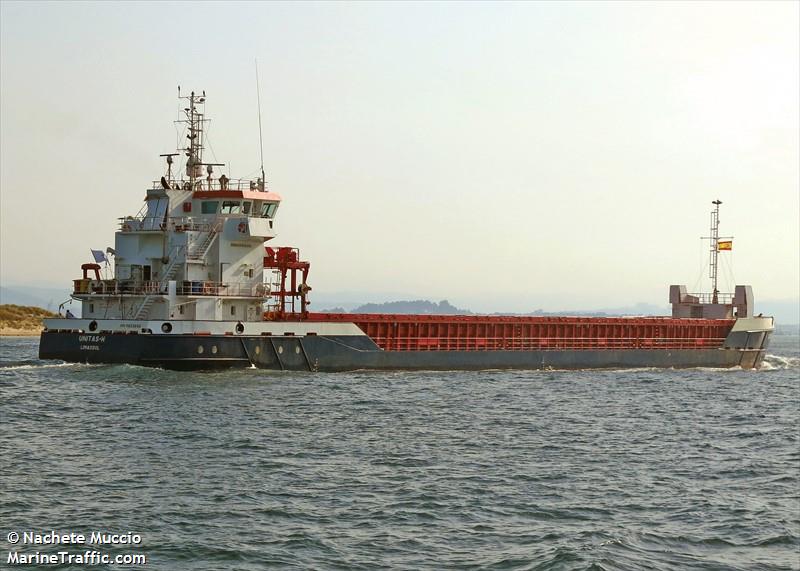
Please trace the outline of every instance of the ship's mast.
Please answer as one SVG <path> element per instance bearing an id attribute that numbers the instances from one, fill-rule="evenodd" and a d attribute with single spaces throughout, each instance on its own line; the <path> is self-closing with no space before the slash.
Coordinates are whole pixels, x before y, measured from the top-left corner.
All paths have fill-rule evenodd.
<path id="1" fill-rule="evenodd" d="M 189 102 L 189 107 L 184 110 L 187 117 L 189 146 L 185 150 L 187 157 L 186 169 L 192 188 L 194 188 L 195 182 L 202 174 L 203 131 L 204 114 L 198 111 L 197 105 L 205 102 L 205 94 L 201 97 L 196 95 L 193 90 L 188 98 Z"/>
<path id="2" fill-rule="evenodd" d="M 719 225 L 719 209 L 722 202 L 718 199 L 711 202 L 715 209 L 711 211 L 710 226 L 710 236 L 704 238 L 710 240 L 710 245 L 709 276 L 712 281 L 712 303 L 717 305 L 719 296 L 718 283 L 718 259 L 720 246 Z M 732 239 L 732 237 L 722 237 L 725 239 Z"/>
<path id="3" fill-rule="evenodd" d="M 712 303 L 718 303 L 718 279 L 719 221 L 719 206 L 723 203 L 718 199 L 712 202 L 715 206 L 711 213 L 710 236 L 710 276 L 712 280 Z"/>
<path id="4" fill-rule="evenodd" d="M 204 124 L 209 121 L 205 117 L 205 113 L 200 111 L 199 106 L 205 104 L 206 97 L 205 92 L 197 96 L 193 90 L 189 97 L 181 97 L 179 87 L 179 98 L 188 100 L 188 107 L 183 109 L 186 119 L 180 122 L 187 124 L 189 146 L 178 150 L 183 151 L 187 157 L 186 166 L 186 173 L 189 178 L 190 188 L 195 189 L 197 184 L 202 185 L 201 179 L 204 165 L 208 176 L 208 185 L 211 189 L 211 177 L 214 166 L 225 166 L 221 163 L 203 163 L 204 139 Z"/>

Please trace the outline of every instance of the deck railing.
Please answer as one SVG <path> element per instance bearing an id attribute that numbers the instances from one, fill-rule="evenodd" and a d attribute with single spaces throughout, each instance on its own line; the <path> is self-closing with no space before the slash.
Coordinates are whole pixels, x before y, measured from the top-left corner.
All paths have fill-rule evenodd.
<path id="1" fill-rule="evenodd" d="M 252 192 L 266 191 L 265 185 L 261 182 L 257 180 L 245 179 L 210 179 L 205 178 L 195 180 L 193 187 L 189 181 L 170 181 L 171 188 L 198 191 L 223 191 L 227 190 L 232 191 L 254 191 Z M 163 189 L 160 179 L 153 182 L 152 189 Z"/>
<path id="2" fill-rule="evenodd" d="M 687 294 L 695 297 L 698 299 L 698 303 L 705 304 L 710 304 L 714 303 L 713 298 L 713 293 L 703 292 L 705 293 L 693 293 Z M 734 294 L 732 293 L 717 293 L 717 299 L 716 303 L 721 304 L 733 304 Z"/>
<path id="3" fill-rule="evenodd" d="M 207 232 L 212 229 L 212 223 L 208 222 L 206 218 L 184 216 L 178 217 L 154 217 L 150 216 L 134 217 L 130 216 L 123 218 L 119 218 L 119 227 L 121 231 L 126 232 L 157 231 L 194 231 Z"/>
<path id="4" fill-rule="evenodd" d="M 405 351 L 490 351 L 496 350 L 511 351 L 615 350 L 630 349 L 696 349 L 721 347 L 725 338 L 601 338 L 555 337 L 508 338 L 498 337 L 474 338 L 466 337 L 376 337 L 372 340 L 384 350 Z"/>
<path id="5" fill-rule="evenodd" d="M 201 281 L 182 281 L 176 283 L 176 294 L 180 296 L 211 296 L 234 297 L 251 297 L 264 298 L 269 296 L 269 286 L 260 282 L 223 282 Z M 168 285 L 160 281 L 143 281 L 138 283 L 128 282 L 119 282 L 115 280 L 90 281 L 84 284 L 87 280 L 76 280 L 74 295 L 129 295 L 133 296 L 152 295 L 168 295 Z"/>
<path id="6" fill-rule="evenodd" d="M 241 297 L 255 297 L 264 298 L 269 295 L 269 289 L 266 284 L 259 282 L 230 282 L 226 283 L 222 282 L 198 281 L 184 281 L 177 284 L 177 295 L 188 296 L 218 296 Z"/>
<path id="7" fill-rule="evenodd" d="M 197 216 L 193 217 L 189 216 L 171 217 L 135 216 L 129 216 L 118 219 L 119 228 L 122 232 L 165 231 L 175 231 L 179 232 L 192 231 L 208 232 L 212 227 L 212 223 L 208 222 L 209 218 Z M 255 212 L 246 213 L 238 212 L 229 214 L 217 213 L 213 215 L 217 220 L 229 217 L 239 218 L 243 217 L 258 218 L 266 218 Z"/>

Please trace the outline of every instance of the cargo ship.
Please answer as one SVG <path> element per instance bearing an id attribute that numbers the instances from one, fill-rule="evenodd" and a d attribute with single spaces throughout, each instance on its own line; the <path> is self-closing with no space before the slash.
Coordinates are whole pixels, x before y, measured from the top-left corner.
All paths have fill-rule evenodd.
<path id="1" fill-rule="evenodd" d="M 719 200 L 714 201 L 709 238 L 711 293 L 689 293 L 684 285 L 670 285 L 671 317 L 638 317 L 350 314 L 310 312 L 309 262 L 302 259 L 297 248 L 271 246 L 281 197 L 266 187 L 263 166 L 257 179 L 233 179 L 214 172 L 225 165 L 204 161 L 207 126 L 205 93 L 182 96 L 184 103 L 180 124 L 186 133 L 185 146 L 164 156 L 166 172 L 147 189 L 143 207 L 136 215 L 120 218 L 114 247 L 92 252 L 94 261 L 81 265 L 82 275 L 73 282 L 72 300 L 80 304 L 81 314 L 43 320 L 39 358 L 85 363 L 123 363 L 172 369 L 197 370 L 242 367 L 298 371 L 346 371 L 364 369 L 418 369 L 422 370 L 671 367 L 759 368 L 774 326 L 772 317 L 755 316 L 751 286 L 736 286 L 731 294 L 717 291 L 718 252 L 730 248 L 730 240 L 719 237 Z"/>

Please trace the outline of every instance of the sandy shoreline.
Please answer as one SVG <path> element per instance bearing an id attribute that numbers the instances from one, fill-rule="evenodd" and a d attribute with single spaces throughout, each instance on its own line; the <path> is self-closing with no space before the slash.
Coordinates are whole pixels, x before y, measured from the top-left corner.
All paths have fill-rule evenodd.
<path id="1" fill-rule="evenodd" d="M 41 333 L 43 329 L 41 328 L 31 329 L 27 328 L 23 329 L 9 328 L 0 328 L 0 337 L 10 336 L 19 337 L 38 337 Z"/>

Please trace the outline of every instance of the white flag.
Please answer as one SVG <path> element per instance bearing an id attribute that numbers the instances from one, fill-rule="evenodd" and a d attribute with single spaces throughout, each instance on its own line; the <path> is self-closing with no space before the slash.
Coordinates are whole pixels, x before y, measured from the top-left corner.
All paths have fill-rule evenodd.
<path id="1" fill-rule="evenodd" d="M 105 254 L 102 250 L 93 250 L 92 248 L 91 252 L 94 258 L 95 262 L 99 263 L 104 262 L 108 265 L 109 261 Z"/>

